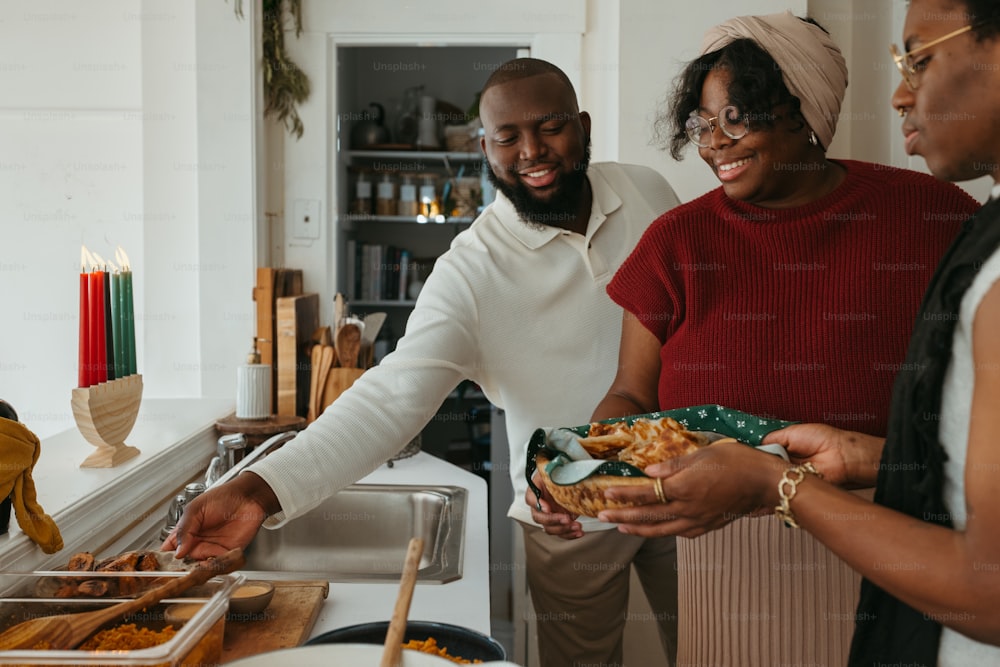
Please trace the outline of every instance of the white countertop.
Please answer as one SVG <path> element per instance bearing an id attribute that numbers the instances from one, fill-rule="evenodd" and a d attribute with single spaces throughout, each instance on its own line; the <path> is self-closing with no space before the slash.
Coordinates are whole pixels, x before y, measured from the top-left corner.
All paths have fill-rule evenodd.
<path id="1" fill-rule="evenodd" d="M 74 428 L 43 439 L 41 453 L 33 472 L 39 502 L 46 513 L 52 516 L 60 530 L 65 545 L 62 552 L 47 556 L 22 533 L 12 515 L 9 534 L 0 535 L 0 569 L 7 571 L 28 571 L 63 566 L 71 553 L 86 549 L 101 550 L 131 526 L 144 520 L 161 500 L 170 500 L 189 481 L 202 475 L 215 451 L 215 421 L 233 412 L 233 401 L 218 399 L 147 399 L 142 402 L 136 422 L 125 443 L 141 450 L 139 455 L 113 468 L 79 468 L 80 464 L 96 449 Z"/>
<path id="2" fill-rule="evenodd" d="M 232 401 L 212 399 L 144 399 L 136 425 L 126 442 L 141 449 L 141 455 L 114 468 L 100 469 L 78 467 L 94 449 L 75 428 L 45 439 L 34 474 L 40 504 L 59 526 L 66 546 L 61 552 L 47 556 L 21 532 L 12 516 L 9 534 L 0 536 L 0 571 L 27 571 L 63 567 L 71 554 L 83 550 L 111 550 L 155 524 L 163 524 L 165 504 L 189 481 L 201 477 L 215 451 L 214 422 L 232 412 Z M 424 452 L 395 462 L 393 468 L 384 465 L 358 482 L 376 484 L 432 484 L 461 486 L 468 489 L 462 578 L 445 584 L 418 584 L 411 604 L 410 619 L 452 623 L 490 634 L 487 486 L 481 478 Z M 390 583 L 333 583 L 312 635 L 344 626 L 390 619 L 399 586 Z"/>

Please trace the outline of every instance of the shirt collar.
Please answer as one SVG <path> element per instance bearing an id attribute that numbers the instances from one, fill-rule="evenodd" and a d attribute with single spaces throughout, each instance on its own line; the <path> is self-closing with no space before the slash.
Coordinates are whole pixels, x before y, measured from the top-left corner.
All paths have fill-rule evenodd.
<path id="1" fill-rule="evenodd" d="M 510 233 L 528 248 L 533 250 L 541 247 L 565 232 L 561 228 L 533 226 L 523 222 L 510 201 L 501 192 L 497 191 L 494 209 L 499 220 Z M 598 169 L 591 167 L 587 173 L 593 195 L 591 215 L 586 234 L 587 239 L 592 238 L 608 216 L 622 205 L 622 201 Z"/>
<path id="2" fill-rule="evenodd" d="M 991 191 L 991 200 L 1000 200 L 1000 183 L 996 183 L 993 187 Z"/>

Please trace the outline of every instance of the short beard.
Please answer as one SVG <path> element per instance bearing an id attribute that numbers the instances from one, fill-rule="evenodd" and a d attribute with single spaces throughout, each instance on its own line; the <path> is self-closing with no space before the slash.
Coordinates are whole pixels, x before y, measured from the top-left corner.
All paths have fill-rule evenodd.
<path id="1" fill-rule="evenodd" d="M 580 200 L 584 193 L 586 185 L 586 177 L 591 155 L 591 145 L 588 137 L 583 158 L 570 173 L 562 175 L 561 181 L 549 201 L 540 201 L 533 196 L 530 188 L 518 180 L 513 184 L 502 181 L 495 175 L 491 166 L 486 164 L 487 176 L 491 184 L 508 198 L 523 221 L 530 226 L 537 228 L 560 227 L 575 218 Z"/>

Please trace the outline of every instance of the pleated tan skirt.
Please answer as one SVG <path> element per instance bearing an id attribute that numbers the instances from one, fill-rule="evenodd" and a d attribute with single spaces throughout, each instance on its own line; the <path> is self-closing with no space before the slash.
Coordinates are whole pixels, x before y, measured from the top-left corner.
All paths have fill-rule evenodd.
<path id="1" fill-rule="evenodd" d="M 677 547 L 679 598 L 679 640 L 678 667 L 791 667 L 841 667 L 846 664 L 853 631 L 861 577 L 804 530 L 787 527 L 774 515 L 736 520 L 723 528 L 694 539 L 678 538 Z M 870 498 L 872 490 L 857 493 Z"/>

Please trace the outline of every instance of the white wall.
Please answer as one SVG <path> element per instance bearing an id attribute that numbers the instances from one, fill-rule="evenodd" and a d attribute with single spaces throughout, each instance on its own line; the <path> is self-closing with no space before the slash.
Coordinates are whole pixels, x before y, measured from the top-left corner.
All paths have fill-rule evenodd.
<path id="1" fill-rule="evenodd" d="M 41 437 L 75 426 L 69 406 L 71 389 L 77 384 L 78 279 L 81 242 L 110 260 L 119 244 L 127 251 L 134 267 L 139 372 L 143 374 L 146 397 L 233 396 L 235 366 L 243 359 L 253 333 L 254 212 L 251 23 L 235 19 L 230 2 L 102 0 L 83 4 L 70 0 L 36 0 L 30 3 L 7 3 L 0 25 L 0 147 L 0 234 L 0 310 L 6 317 L 0 334 L 0 395 L 16 407 L 22 420 Z"/>
<path id="2" fill-rule="evenodd" d="M 141 25 L 133 2 L 121 0 L 82 10 L 76 2 L 49 0 L 18 4 L 16 12 L 6 8 L 0 26 L 0 89 L 5 90 L 0 107 L 0 227 L 4 239 L 0 247 L 0 310 L 5 316 L 0 332 L 0 395 L 14 405 L 23 421 L 39 433 L 49 433 L 71 427 L 70 393 L 77 381 L 78 274 L 81 243 L 111 260 L 116 246 L 121 244 L 141 268 L 143 207 Z M 145 274 L 138 273 L 135 289 L 141 293 Z"/>

